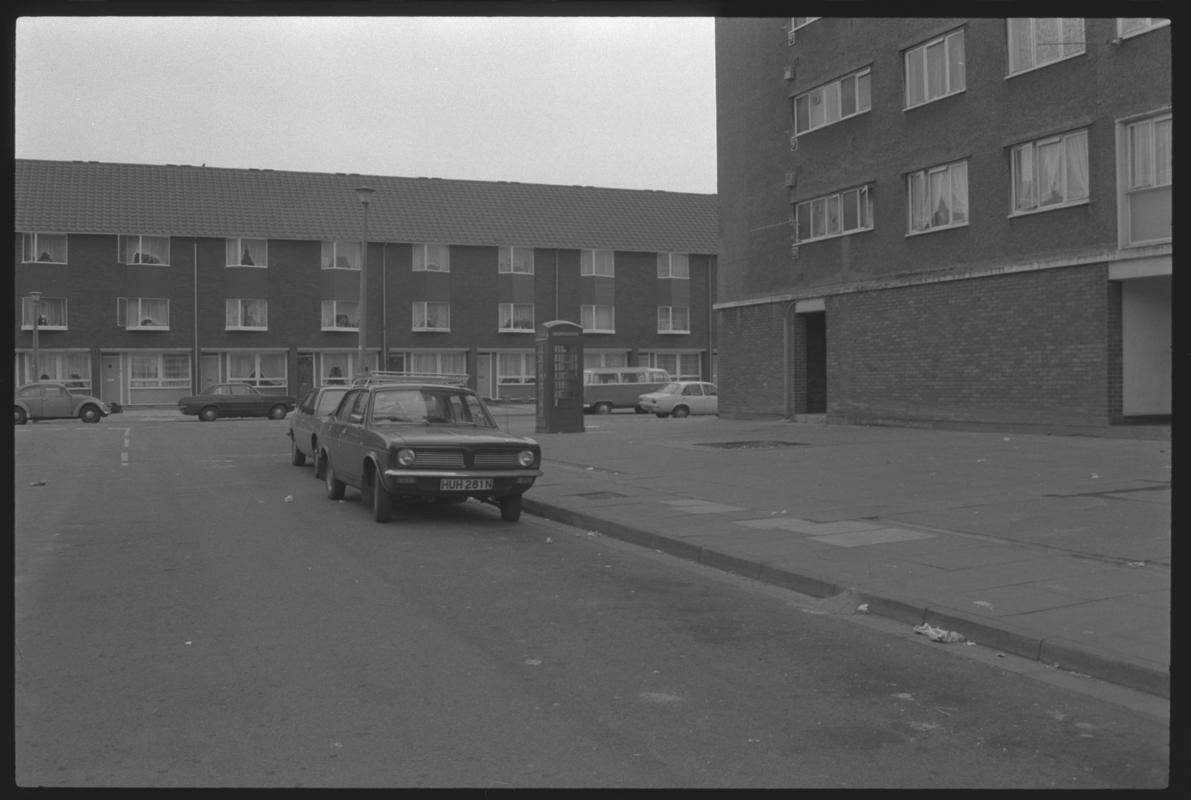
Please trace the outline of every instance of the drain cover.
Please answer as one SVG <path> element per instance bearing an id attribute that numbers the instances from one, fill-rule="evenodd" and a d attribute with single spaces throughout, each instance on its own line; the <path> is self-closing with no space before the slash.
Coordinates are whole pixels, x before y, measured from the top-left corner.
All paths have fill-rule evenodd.
<path id="1" fill-rule="evenodd" d="M 747 441 L 715 442 L 696 443 L 696 446 L 712 447 L 723 449 L 772 449 L 780 447 L 799 446 L 803 443 L 779 440 L 749 440 Z"/>

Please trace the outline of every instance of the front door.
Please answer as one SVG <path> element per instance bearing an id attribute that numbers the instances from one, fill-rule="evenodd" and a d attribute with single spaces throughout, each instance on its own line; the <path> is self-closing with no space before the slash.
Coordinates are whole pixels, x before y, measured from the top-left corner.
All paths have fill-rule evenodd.
<path id="1" fill-rule="evenodd" d="M 110 404 L 114 402 L 119 403 L 123 402 L 122 393 L 122 361 L 120 355 L 102 355 L 102 376 L 100 388 L 100 399 Z"/>
<path id="2" fill-rule="evenodd" d="M 493 391 L 492 380 L 492 354 L 478 354 L 476 358 L 476 390 L 484 399 L 496 399 L 496 395 Z"/>
<path id="3" fill-rule="evenodd" d="M 220 357 L 217 353 L 213 355 L 201 355 L 200 359 L 200 393 L 208 393 L 212 386 L 219 382 L 219 371 Z"/>

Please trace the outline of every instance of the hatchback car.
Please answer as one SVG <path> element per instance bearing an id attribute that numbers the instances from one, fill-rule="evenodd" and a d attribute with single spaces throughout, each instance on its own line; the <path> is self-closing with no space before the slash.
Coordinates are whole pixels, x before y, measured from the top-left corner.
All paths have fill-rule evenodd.
<path id="1" fill-rule="evenodd" d="M 324 385 L 306 394 L 298 404 L 290 418 L 287 435 L 291 440 L 291 463 L 297 466 L 305 466 L 307 458 L 314 460 L 322 427 L 327 417 L 335 411 L 340 401 L 350 387 L 343 385 Z"/>
<path id="2" fill-rule="evenodd" d="M 253 386 L 245 383 L 225 383 L 214 385 L 208 390 L 198 395 L 181 398 L 178 402 L 180 412 L 185 415 L 196 416 L 203 421 L 213 421 L 221 417 L 267 417 L 271 419 L 282 419 L 296 407 L 296 399 L 290 396 L 263 394 Z"/>
<path id="3" fill-rule="evenodd" d="M 499 507 L 502 521 L 518 521 L 522 506 L 522 496 L 540 475 L 541 447 L 531 438 L 513 435 L 499 429 L 479 395 L 465 386 L 419 382 L 401 383 L 369 383 L 350 387 L 334 413 L 322 425 L 315 464 L 316 475 L 324 478 L 327 498 L 342 500 L 347 486 L 359 489 L 376 522 L 389 522 L 395 503 L 422 501 L 461 502 L 473 498 Z"/>
<path id="4" fill-rule="evenodd" d="M 718 391 L 715 384 L 704 382 L 686 381 L 670 382 L 658 391 L 641 395 L 638 402 L 644 410 L 661 418 L 672 416 L 679 418 L 694 414 L 718 414 Z"/>
<path id="5" fill-rule="evenodd" d="M 61 383 L 42 381 L 21 386 L 16 390 L 14 398 L 14 424 L 25 424 L 27 420 L 78 418 L 87 423 L 96 423 L 102 418 L 117 411 L 111 405 L 93 396 L 80 394 L 72 394 L 66 385 Z"/>

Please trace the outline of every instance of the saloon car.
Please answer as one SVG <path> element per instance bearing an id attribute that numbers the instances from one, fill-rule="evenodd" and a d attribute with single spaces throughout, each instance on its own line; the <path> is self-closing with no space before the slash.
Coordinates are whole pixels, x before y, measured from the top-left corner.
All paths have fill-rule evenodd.
<path id="1" fill-rule="evenodd" d="M 296 407 L 296 399 L 291 396 L 264 394 L 251 385 L 244 383 L 224 383 L 212 385 L 209 390 L 198 395 L 181 398 L 178 402 L 180 412 L 185 415 L 196 416 L 203 421 L 213 421 L 221 417 L 267 417 L 271 419 L 282 419 Z"/>
<path id="2" fill-rule="evenodd" d="M 718 414 L 718 391 L 715 384 L 695 381 L 680 381 L 669 383 L 658 391 L 644 394 L 639 397 L 638 402 L 641 408 L 661 418 L 672 416 L 679 418 L 694 414 Z"/>
<path id="3" fill-rule="evenodd" d="M 118 413 L 119 409 L 93 396 L 81 394 L 72 394 L 64 383 L 42 381 L 23 385 L 16 390 L 14 396 L 14 423 L 18 425 L 25 424 L 27 420 L 78 418 L 87 423 L 95 423 L 112 413 Z"/>
<path id="4" fill-rule="evenodd" d="M 297 466 L 304 466 L 308 458 L 314 460 L 323 423 L 329 415 L 335 411 L 339 403 L 350 387 L 346 385 L 327 385 L 317 388 L 306 394 L 299 402 L 289 418 L 289 428 L 286 435 L 291 439 L 291 463 Z"/>
<path id="5" fill-rule="evenodd" d="M 341 501 L 348 486 L 358 489 L 377 523 L 391 520 L 394 504 L 413 502 L 462 502 L 472 498 L 499 507 L 502 521 L 518 521 L 522 507 L 522 496 L 541 474 L 541 447 L 531 438 L 509 434 L 498 427 L 481 398 L 473 390 L 460 385 L 419 382 L 384 382 L 383 378 L 350 387 L 334 413 L 322 424 L 315 463 L 315 474 L 324 480 L 327 497 Z"/>

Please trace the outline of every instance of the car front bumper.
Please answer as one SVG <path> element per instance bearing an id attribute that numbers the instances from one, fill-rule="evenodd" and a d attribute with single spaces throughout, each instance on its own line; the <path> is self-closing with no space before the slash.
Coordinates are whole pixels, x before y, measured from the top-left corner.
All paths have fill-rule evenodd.
<path id="1" fill-rule="evenodd" d="M 397 496 L 420 497 L 438 497 L 465 496 L 482 498 L 519 494 L 529 489 L 542 473 L 539 469 L 509 470 L 442 470 L 388 469 L 383 472 L 383 486 L 389 493 Z M 490 481 L 481 485 L 467 483 L 473 481 Z M 452 482 L 451 488 L 444 488 L 444 480 Z"/>

